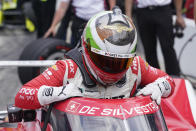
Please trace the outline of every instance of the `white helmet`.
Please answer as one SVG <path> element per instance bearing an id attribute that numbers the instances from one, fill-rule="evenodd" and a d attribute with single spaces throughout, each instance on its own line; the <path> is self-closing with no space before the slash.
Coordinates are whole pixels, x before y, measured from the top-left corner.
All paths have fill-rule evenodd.
<path id="1" fill-rule="evenodd" d="M 99 13 L 90 19 L 87 24 L 84 30 L 82 37 L 82 46 L 85 63 L 92 74 L 97 81 L 105 85 L 109 84 L 113 84 L 121 80 L 132 63 L 133 59 L 136 54 L 137 33 L 134 25 L 130 18 L 125 15 L 123 15 L 121 11 L 118 7 L 114 7 L 112 11 L 104 11 Z"/>

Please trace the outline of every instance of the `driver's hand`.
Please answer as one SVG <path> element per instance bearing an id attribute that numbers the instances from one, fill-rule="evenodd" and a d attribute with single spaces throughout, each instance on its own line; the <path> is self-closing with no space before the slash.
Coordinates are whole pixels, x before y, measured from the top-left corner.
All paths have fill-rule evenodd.
<path id="1" fill-rule="evenodd" d="M 47 105 L 54 102 L 64 100 L 69 98 L 74 97 L 82 96 L 81 90 L 73 84 L 71 83 L 67 85 L 63 87 L 64 86 L 58 87 L 45 86 L 45 85 L 40 87 L 38 91 L 38 94 L 37 95 L 40 105 L 45 106 L 43 105 Z"/>
<path id="2" fill-rule="evenodd" d="M 136 94 L 136 96 L 141 95 L 151 95 L 152 100 L 155 100 L 158 105 L 160 105 L 161 101 L 161 97 L 165 97 L 169 96 L 169 95 L 171 92 L 171 87 L 168 81 L 164 78 L 160 78 L 158 79 L 154 82 L 147 85 Z"/>

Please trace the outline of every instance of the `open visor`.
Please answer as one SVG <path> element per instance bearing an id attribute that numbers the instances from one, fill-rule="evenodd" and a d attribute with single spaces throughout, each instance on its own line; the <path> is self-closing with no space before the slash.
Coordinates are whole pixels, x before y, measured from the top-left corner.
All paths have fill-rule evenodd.
<path id="1" fill-rule="evenodd" d="M 118 56 L 116 55 L 118 54 L 111 54 L 110 52 L 110 54 L 106 52 L 99 52 L 99 54 L 97 51 L 99 50 L 94 51 L 93 49 L 95 48 L 88 48 L 88 53 L 91 59 L 97 67 L 104 71 L 104 72 L 111 73 L 119 73 L 124 71 L 128 69 L 133 60 L 134 56 L 133 54 L 132 57 L 128 58 L 123 57 L 122 55 Z M 102 53 L 104 54 L 106 55 L 102 55 Z M 122 57 L 120 58 L 117 57 Z M 96 51 L 97 53 L 95 53 Z"/>

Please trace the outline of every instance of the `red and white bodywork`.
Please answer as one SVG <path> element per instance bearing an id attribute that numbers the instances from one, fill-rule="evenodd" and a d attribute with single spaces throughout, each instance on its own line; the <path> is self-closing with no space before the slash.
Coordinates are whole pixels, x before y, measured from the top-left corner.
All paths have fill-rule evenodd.
<path id="1" fill-rule="evenodd" d="M 140 96 L 131 98 L 121 99 L 104 99 L 84 98 L 80 98 L 80 97 L 68 99 L 69 100 L 59 102 L 54 105 L 51 116 L 54 124 L 49 124 L 47 131 L 58 130 L 64 130 L 65 127 L 67 131 L 68 130 L 92 130 L 92 128 L 96 131 L 96 129 L 109 130 L 126 130 L 124 131 L 133 130 L 166 130 L 175 131 L 196 130 L 196 96 L 192 86 L 188 80 L 180 79 L 174 79 L 176 86 L 175 90 L 172 96 L 168 98 L 163 98 L 160 107 L 155 102 L 151 100 L 149 96 L 145 97 Z M 0 131 L 23 131 L 28 130 L 35 131 L 33 130 L 39 131 L 41 126 L 40 118 L 40 114 L 38 112 L 37 116 L 37 120 L 32 122 L 26 122 L 12 123 L 17 124 L 17 128 L 8 128 L 4 127 L 0 128 Z"/>

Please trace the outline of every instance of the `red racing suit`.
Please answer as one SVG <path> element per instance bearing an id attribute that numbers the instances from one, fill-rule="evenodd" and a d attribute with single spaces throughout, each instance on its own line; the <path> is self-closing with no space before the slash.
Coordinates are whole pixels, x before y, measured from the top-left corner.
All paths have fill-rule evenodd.
<path id="1" fill-rule="evenodd" d="M 130 97 L 134 95 L 139 85 L 144 86 L 157 80 L 158 78 L 165 77 L 166 79 L 169 83 L 172 89 L 170 95 L 172 94 L 175 86 L 173 79 L 164 72 L 158 69 L 152 67 L 140 57 L 138 56 L 134 58 L 133 62 L 130 66 L 126 73 L 126 79 L 124 83 L 120 84 L 115 84 L 111 86 L 105 87 L 99 84 L 92 88 L 88 88 L 82 83 L 83 79 L 82 75 L 79 68 L 75 62 L 71 59 L 69 59 L 57 61 L 57 63 L 46 70 L 41 74 L 29 82 L 24 85 L 18 92 L 15 97 L 15 104 L 17 107 L 29 109 L 36 109 L 41 107 L 37 95 L 39 88 L 44 85 L 49 86 L 55 87 L 59 87 L 65 85 L 70 82 L 75 84 L 76 86 L 81 88 L 83 97 L 98 98 L 106 98 L 113 99 L 122 98 L 126 98 Z"/>

